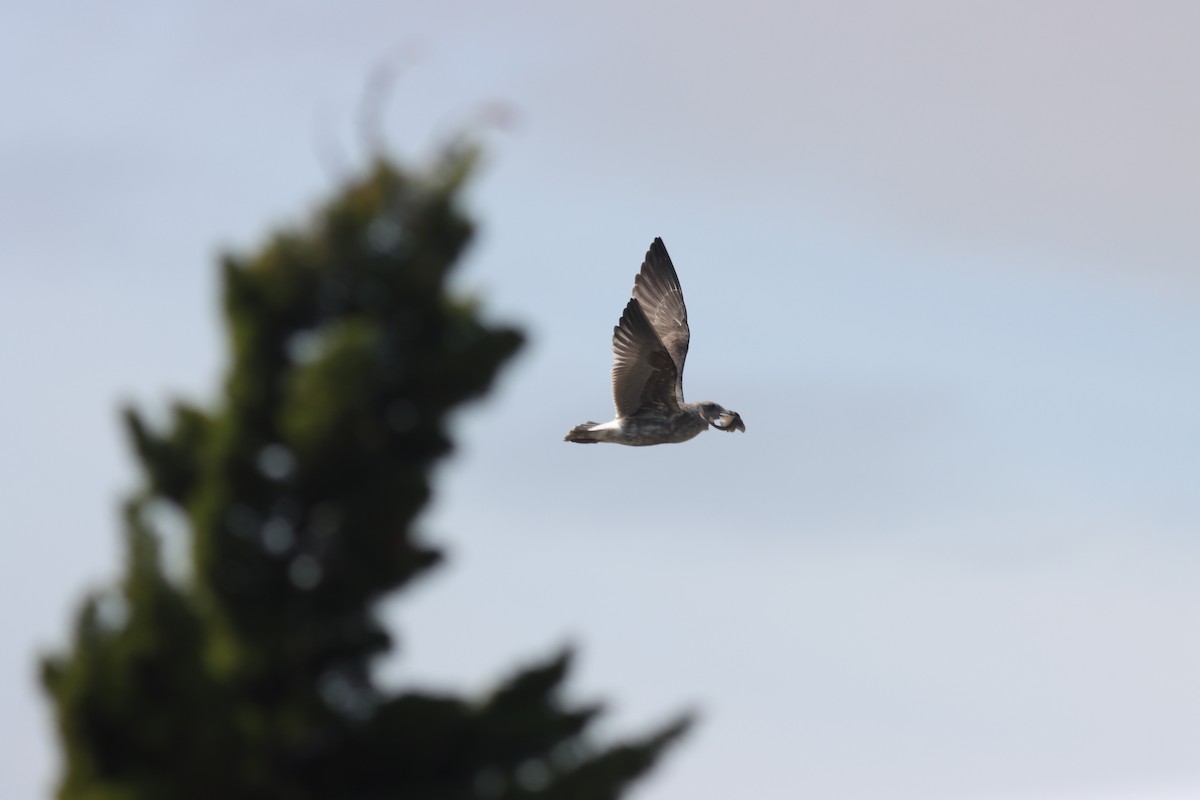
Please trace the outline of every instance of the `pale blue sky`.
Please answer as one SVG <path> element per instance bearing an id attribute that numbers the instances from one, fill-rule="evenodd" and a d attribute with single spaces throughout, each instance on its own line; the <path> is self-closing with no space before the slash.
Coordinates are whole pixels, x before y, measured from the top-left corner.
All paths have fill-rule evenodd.
<path id="1" fill-rule="evenodd" d="M 0 5 L 0 359 L 9 372 L 0 478 L 9 489 L 8 554 L 0 568 L 0 615 L 11 642 L 0 659 L 0 797 L 46 796 L 56 761 L 47 706 L 35 685 L 35 653 L 62 644 L 82 590 L 112 578 L 120 558 L 116 503 L 133 478 L 114 410 L 126 398 L 160 409 L 167 394 L 212 395 L 221 359 L 214 263 L 222 249 L 251 247 L 276 224 L 297 220 L 366 158 L 357 116 L 367 77 L 380 62 L 404 64 L 382 123 L 387 142 L 407 159 L 432 152 L 439 137 L 473 125 L 488 141 L 488 162 L 469 198 L 482 230 L 460 279 L 496 316 L 526 325 L 534 339 L 491 398 L 460 415 L 461 450 L 445 467 L 428 532 L 454 549 L 452 564 L 392 609 L 405 650 L 387 677 L 471 690 L 567 640 L 580 644 L 578 695 L 612 700 L 611 731 L 634 730 L 685 706 L 700 708 L 704 722 L 640 793 L 648 800 L 817 797 L 844 800 L 1169 800 L 1200 795 L 1200 250 L 1194 221 L 1200 205 L 1199 7 L 1185 2 L 883 2 L 706 4 L 613 2 L 585 10 L 550 2 L 268 2 Z M 744 414 L 748 433 L 653 449 L 570 447 L 559 439 L 572 424 L 609 415 L 609 337 L 647 244 L 663 235 L 682 278 L 694 332 L 686 379 L 690 399 L 713 399 Z M 477 122 L 497 100 L 512 111 L 503 131 Z"/>

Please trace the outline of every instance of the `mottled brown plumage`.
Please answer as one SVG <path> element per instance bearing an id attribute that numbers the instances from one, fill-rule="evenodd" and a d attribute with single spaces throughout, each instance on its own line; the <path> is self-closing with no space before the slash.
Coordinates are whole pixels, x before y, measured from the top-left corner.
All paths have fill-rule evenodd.
<path id="1" fill-rule="evenodd" d="M 568 433 L 564 440 L 579 443 L 609 442 L 631 445 L 646 445 L 681 442 L 693 438 L 710 425 L 721 430 L 746 430 L 740 415 L 711 402 L 689 403 L 684 402 L 682 376 L 690 340 L 686 308 L 678 278 L 662 239 L 656 238 L 649 249 L 635 282 L 632 295 L 613 333 L 612 387 L 616 416 L 610 423 L 587 422 L 577 426 Z"/>

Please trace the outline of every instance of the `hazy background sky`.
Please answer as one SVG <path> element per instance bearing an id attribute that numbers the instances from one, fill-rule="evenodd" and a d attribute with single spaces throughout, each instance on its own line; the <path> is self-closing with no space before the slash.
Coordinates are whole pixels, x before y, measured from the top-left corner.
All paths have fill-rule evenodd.
<path id="1" fill-rule="evenodd" d="M 363 91 L 380 63 L 402 66 L 380 126 L 392 152 L 419 159 L 464 125 L 485 135 L 489 159 L 469 198 L 482 229 L 459 281 L 498 318 L 525 325 L 533 340 L 488 400 L 460 414 L 458 454 L 444 466 L 427 531 L 454 551 L 450 565 L 390 609 L 404 646 L 387 679 L 475 692 L 515 665 L 572 641 L 581 647 L 575 696 L 611 699 L 610 732 L 635 732 L 686 706 L 701 709 L 703 723 L 639 792 L 647 800 L 836 798 L 840 800 L 1171 800 L 1200 797 L 1200 54 L 1200 5 L 1189 2 L 603 2 L 57 2 L 0 2 L 0 355 L 5 374 L 0 474 L 6 509 L 0 607 L 6 643 L 0 656 L 0 797 L 46 797 L 58 762 L 48 707 L 36 683 L 36 654 L 63 645 L 82 591 L 111 580 L 120 562 L 116 503 L 135 478 L 115 417 L 123 400 L 161 409 L 168 396 L 212 397 L 222 360 L 214 265 L 220 251 L 253 248 L 275 225 L 297 221 L 367 159 L 359 118 Z M 686 378 L 689 399 L 711 399 L 742 412 L 749 431 L 660 448 L 572 447 L 559 440 L 572 424 L 611 415 L 609 337 L 647 245 L 663 235 L 681 275 L 694 331 Z M 504 131 L 483 123 L 498 100 L 510 110 Z"/>

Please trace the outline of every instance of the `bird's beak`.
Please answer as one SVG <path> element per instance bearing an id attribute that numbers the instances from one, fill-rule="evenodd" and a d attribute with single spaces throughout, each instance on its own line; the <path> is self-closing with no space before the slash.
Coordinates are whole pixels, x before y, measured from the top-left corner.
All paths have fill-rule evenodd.
<path id="1" fill-rule="evenodd" d="M 740 416 L 737 412 L 727 411 L 718 415 L 719 424 L 715 426 L 721 429 L 728 431 L 736 430 L 745 432 L 745 426 Z"/>

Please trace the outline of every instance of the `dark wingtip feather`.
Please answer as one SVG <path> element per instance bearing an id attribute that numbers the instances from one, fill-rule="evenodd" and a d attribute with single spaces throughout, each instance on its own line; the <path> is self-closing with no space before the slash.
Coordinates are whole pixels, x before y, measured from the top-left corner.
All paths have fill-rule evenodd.
<path id="1" fill-rule="evenodd" d="M 658 341 L 658 335 L 649 320 L 639 300 L 632 296 L 627 303 L 618 325 L 614 326 L 614 338 L 623 334 L 623 330 L 627 330 L 631 336 L 643 338 L 647 341 Z"/>

